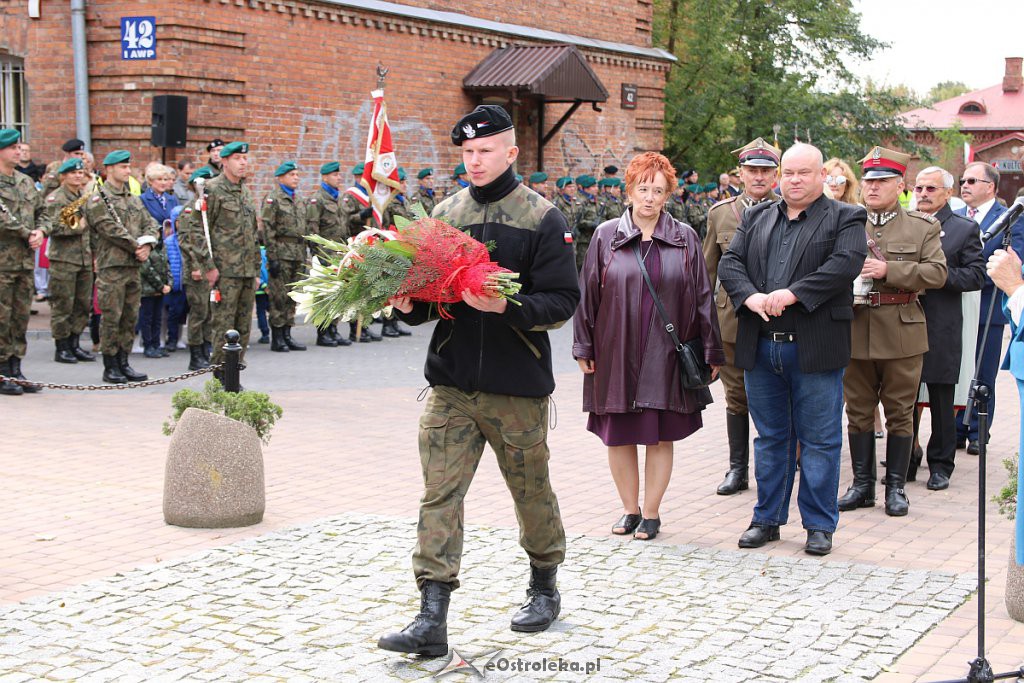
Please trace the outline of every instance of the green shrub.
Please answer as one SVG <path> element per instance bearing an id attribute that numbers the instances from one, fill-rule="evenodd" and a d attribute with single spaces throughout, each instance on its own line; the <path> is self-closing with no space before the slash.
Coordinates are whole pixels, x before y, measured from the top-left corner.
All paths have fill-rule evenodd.
<path id="1" fill-rule="evenodd" d="M 163 424 L 163 434 L 171 435 L 185 410 L 190 407 L 204 410 L 225 416 L 253 427 L 260 439 L 265 443 L 269 442 L 271 429 L 275 423 L 283 414 L 283 408 L 272 402 L 267 394 L 255 391 L 227 392 L 217 379 L 211 379 L 205 385 L 202 393 L 189 389 L 182 389 L 172 396 L 172 415 L 169 421 Z"/>
<path id="2" fill-rule="evenodd" d="M 1017 485 L 1018 477 L 1017 460 L 1015 459 L 1004 459 L 1003 463 L 1008 472 L 1009 478 L 1007 483 L 992 500 L 997 504 L 1000 512 L 1012 520 L 1015 518 L 1017 507 Z"/>

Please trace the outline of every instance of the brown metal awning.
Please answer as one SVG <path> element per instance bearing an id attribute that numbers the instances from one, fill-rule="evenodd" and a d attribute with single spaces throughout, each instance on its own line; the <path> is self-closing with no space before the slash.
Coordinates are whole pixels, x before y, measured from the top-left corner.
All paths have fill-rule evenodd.
<path id="1" fill-rule="evenodd" d="M 538 117 L 538 170 L 543 170 L 543 148 L 583 103 L 589 102 L 596 111 L 600 111 L 597 104 L 608 100 L 609 93 L 576 47 L 571 45 L 521 45 L 495 49 L 464 78 L 463 88 L 481 99 L 494 95 L 506 96 L 514 103 L 530 97 L 536 101 Z M 546 103 L 573 103 L 548 133 L 544 133 L 544 111 Z"/>

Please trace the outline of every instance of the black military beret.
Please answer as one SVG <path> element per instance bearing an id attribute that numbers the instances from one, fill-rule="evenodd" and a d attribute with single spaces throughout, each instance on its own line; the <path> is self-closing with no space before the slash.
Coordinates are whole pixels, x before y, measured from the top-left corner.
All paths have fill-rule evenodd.
<path id="1" fill-rule="evenodd" d="M 76 138 L 74 139 L 70 139 L 63 144 L 61 149 L 66 153 L 69 153 L 84 150 L 86 144 L 81 140 Z"/>
<path id="2" fill-rule="evenodd" d="M 465 140 L 492 136 L 505 131 L 513 129 L 513 123 L 505 109 L 497 105 L 481 105 L 468 114 L 461 118 L 451 131 L 452 144 L 460 146 Z"/>
<path id="3" fill-rule="evenodd" d="M 616 175 L 619 169 L 613 165 L 608 165 L 603 168 L 604 173 L 608 175 Z"/>

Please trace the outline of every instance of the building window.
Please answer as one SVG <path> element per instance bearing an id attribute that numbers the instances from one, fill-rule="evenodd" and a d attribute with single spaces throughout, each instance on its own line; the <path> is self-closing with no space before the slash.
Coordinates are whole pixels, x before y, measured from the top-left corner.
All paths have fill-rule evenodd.
<path id="1" fill-rule="evenodd" d="M 959 113 L 961 114 L 984 114 L 985 110 L 983 106 L 976 102 L 968 102 L 961 106 Z"/>
<path id="2" fill-rule="evenodd" d="M 0 127 L 17 129 L 21 134 L 24 141 L 29 139 L 28 113 L 24 65 L 23 60 L 6 55 L 0 54 Z"/>

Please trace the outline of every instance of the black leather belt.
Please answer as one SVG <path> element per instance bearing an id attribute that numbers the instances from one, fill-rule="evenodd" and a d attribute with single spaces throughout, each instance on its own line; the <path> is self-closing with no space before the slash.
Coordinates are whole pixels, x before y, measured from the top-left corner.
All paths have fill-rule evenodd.
<path id="1" fill-rule="evenodd" d="M 796 341 L 796 333 L 784 332 L 760 331 L 760 337 L 774 342 L 783 343 L 792 343 Z"/>

